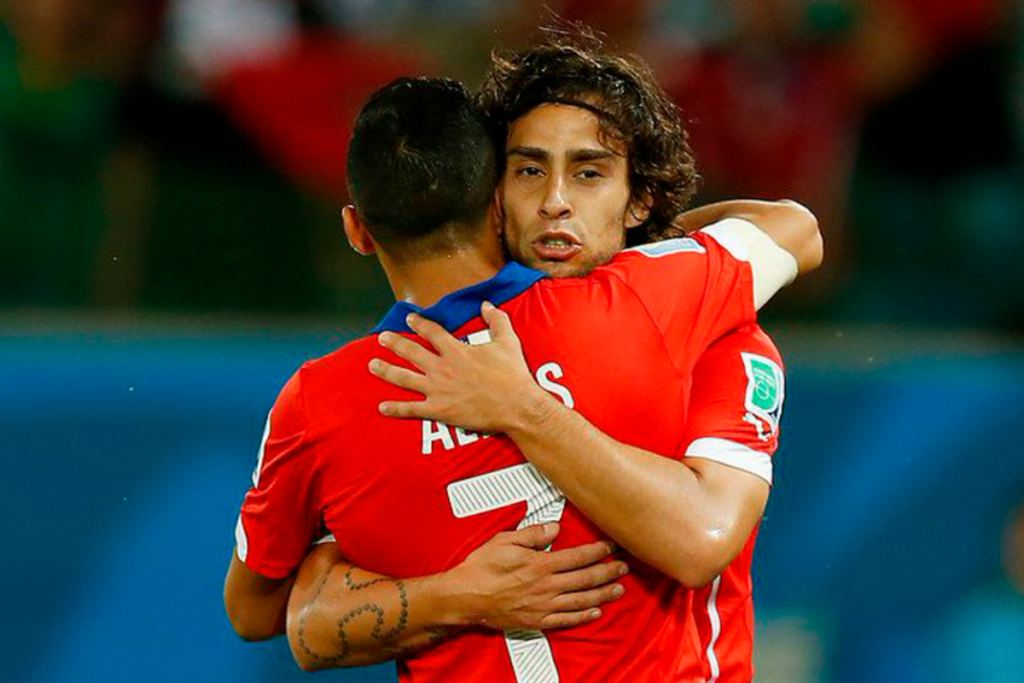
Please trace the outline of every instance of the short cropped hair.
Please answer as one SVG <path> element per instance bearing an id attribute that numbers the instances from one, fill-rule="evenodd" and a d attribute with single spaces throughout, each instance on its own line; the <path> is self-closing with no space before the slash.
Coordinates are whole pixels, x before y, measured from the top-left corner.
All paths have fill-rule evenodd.
<path id="1" fill-rule="evenodd" d="M 547 38 L 541 43 L 524 51 L 492 54 L 492 68 L 478 93 L 478 102 L 487 119 L 493 134 L 503 149 L 509 128 L 516 120 L 542 104 L 567 104 L 589 110 L 600 118 L 602 136 L 625 147 L 628 161 L 631 202 L 648 207 L 649 213 L 644 226 L 649 236 L 655 239 L 676 234 L 671 222 L 685 210 L 696 191 L 699 178 L 693 153 L 677 107 L 657 81 L 650 67 L 639 58 L 605 53 L 600 39 L 591 31 L 578 25 L 546 29 Z"/>
<path id="2" fill-rule="evenodd" d="M 362 108 L 355 124 L 347 161 L 350 197 L 373 238 L 390 254 L 398 258 L 413 259 L 438 255 L 480 236 L 484 217 L 490 208 L 498 178 L 496 151 L 484 120 L 464 85 L 448 78 L 400 78 L 373 94 Z"/>

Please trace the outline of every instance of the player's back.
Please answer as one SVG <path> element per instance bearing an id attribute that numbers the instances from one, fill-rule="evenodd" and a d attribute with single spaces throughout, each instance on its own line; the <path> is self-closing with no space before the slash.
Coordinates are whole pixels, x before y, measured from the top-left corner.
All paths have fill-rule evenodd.
<path id="1" fill-rule="evenodd" d="M 359 566 L 393 576 L 427 575 L 452 568 L 497 532 L 538 522 L 559 520 L 563 528 L 554 547 L 574 546 L 604 537 L 541 476 L 503 434 L 487 437 L 429 421 L 386 420 L 375 411 L 378 401 L 399 397 L 402 392 L 371 377 L 365 367 L 374 356 L 392 360 L 372 337 L 346 347 L 343 352 L 307 367 L 302 376 L 305 392 L 317 400 L 306 402 L 309 423 L 321 431 L 314 440 L 322 446 L 322 509 L 344 555 Z M 546 281 L 503 305 L 522 340 L 527 361 L 540 385 L 613 437 L 656 452 L 673 453 L 681 442 L 685 383 L 663 348 L 664 343 L 643 307 L 613 295 L 614 281 Z M 406 680 L 556 680 L 550 677 L 512 677 L 515 668 L 557 667 L 560 681 L 639 680 L 671 672 L 686 649 L 679 642 L 694 642 L 689 654 L 697 657 L 695 639 L 685 618 L 690 594 L 666 576 L 630 558 L 631 571 L 623 580 L 625 597 L 606 606 L 601 620 L 580 628 L 547 633 L 551 656 L 536 636 L 509 640 L 495 633 L 467 634 L 405 663 Z M 477 317 L 455 332 L 463 338 L 479 331 L 483 324 Z M 354 406 L 352 389 L 358 389 L 358 407 Z"/>

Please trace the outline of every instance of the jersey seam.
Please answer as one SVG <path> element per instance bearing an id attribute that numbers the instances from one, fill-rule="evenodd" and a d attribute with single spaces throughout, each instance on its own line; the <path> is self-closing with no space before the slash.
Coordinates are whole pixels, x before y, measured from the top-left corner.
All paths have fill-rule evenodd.
<path id="1" fill-rule="evenodd" d="M 626 279 L 611 268 L 602 270 L 608 277 L 617 279 L 635 299 L 644 312 L 650 323 L 657 332 L 665 353 L 676 374 L 676 378 L 682 382 L 686 379 L 671 353 L 664 333 L 656 321 L 653 315 L 641 296 L 629 283 Z M 576 283 L 570 283 L 565 280 L 549 279 L 545 281 L 562 286 L 582 286 L 588 288 L 598 286 L 590 279 L 581 279 Z M 678 453 L 687 435 L 683 435 L 676 443 L 673 451 Z M 680 397 L 685 399 L 685 393 Z"/>
<path id="2" fill-rule="evenodd" d="M 630 285 L 628 281 L 619 274 L 609 270 L 608 274 L 617 279 L 623 284 L 634 297 L 644 311 L 651 323 L 658 332 L 660 338 L 664 349 L 672 365 L 678 376 L 683 376 L 682 372 L 672 355 L 667 343 L 664 332 L 658 324 L 654 316 L 638 292 Z"/>
<path id="3" fill-rule="evenodd" d="M 658 335 L 666 354 L 678 377 L 684 376 L 682 372 L 672 355 L 665 338 L 665 334 L 657 323 L 653 315 L 641 296 L 629 283 L 624 277 L 610 269 L 603 272 L 621 282 L 635 299 L 643 310 L 646 316 L 654 328 L 658 331 Z M 581 279 L 577 282 L 570 282 L 565 280 L 550 279 L 546 281 L 561 287 L 578 287 L 591 288 L 597 285 L 587 279 Z"/>
<path id="4" fill-rule="evenodd" d="M 640 295 L 629 283 L 626 279 L 619 274 L 609 269 L 608 274 L 620 281 L 636 300 L 654 328 L 657 332 L 665 353 L 676 374 L 678 383 L 685 383 L 686 378 L 677 363 L 671 352 L 664 332 L 658 324 L 654 316 Z M 676 442 L 673 452 L 678 452 L 686 437 L 685 433 Z M 687 395 L 679 388 L 680 397 L 684 405 L 687 405 Z"/>

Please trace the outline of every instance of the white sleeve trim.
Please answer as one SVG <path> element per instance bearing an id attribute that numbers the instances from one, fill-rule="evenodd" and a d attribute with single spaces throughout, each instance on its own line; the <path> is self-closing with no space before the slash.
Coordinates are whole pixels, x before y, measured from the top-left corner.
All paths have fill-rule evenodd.
<path id="1" fill-rule="evenodd" d="M 687 449 L 685 457 L 708 459 L 752 474 L 764 480 L 771 486 L 773 477 L 773 466 L 771 457 L 766 453 L 752 449 L 742 444 L 724 439 L 716 438 L 700 438 L 692 442 Z"/>
<path id="2" fill-rule="evenodd" d="M 322 544 L 336 542 L 336 538 L 332 532 L 322 537 L 316 541 L 313 545 L 317 546 Z"/>
<path id="3" fill-rule="evenodd" d="M 236 543 L 236 550 L 238 557 L 243 563 L 246 562 L 248 551 L 248 541 L 241 514 L 237 520 L 235 531 Z"/>
<path id="4" fill-rule="evenodd" d="M 707 683 L 718 683 L 721 671 L 715 648 L 722 629 L 721 617 L 717 607 L 717 598 L 721 583 L 721 574 L 712 581 L 707 604 L 707 612 L 711 629 L 711 636 L 706 651 L 711 671 L 711 677 Z"/>
<path id="5" fill-rule="evenodd" d="M 273 410 L 272 408 L 267 417 L 258 452 L 257 463 L 252 475 L 253 487 L 258 488 L 265 456 L 266 452 L 266 446 L 270 436 L 272 423 Z"/>
<path id="6" fill-rule="evenodd" d="M 798 273 L 798 262 L 794 256 L 779 246 L 764 232 L 748 221 L 737 218 L 727 218 L 704 228 L 700 231 L 710 236 L 736 259 L 750 263 L 754 282 L 754 300 L 755 308 L 759 309 L 783 287 L 793 281 Z"/>

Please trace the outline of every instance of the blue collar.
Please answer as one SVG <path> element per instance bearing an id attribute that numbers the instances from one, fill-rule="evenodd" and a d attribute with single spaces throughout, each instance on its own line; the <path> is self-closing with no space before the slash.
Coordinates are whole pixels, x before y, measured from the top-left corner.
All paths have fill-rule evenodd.
<path id="1" fill-rule="evenodd" d="M 396 302 L 381 322 L 372 331 L 373 335 L 382 331 L 411 332 L 405 321 L 408 314 L 415 312 L 445 327 L 449 332 L 453 332 L 471 320 L 479 316 L 481 303 L 487 301 L 499 306 L 522 293 L 540 279 L 546 277 L 545 273 L 509 261 L 495 276 L 490 279 L 448 294 L 433 306 L 424 309 L 406 302 Z"/>

